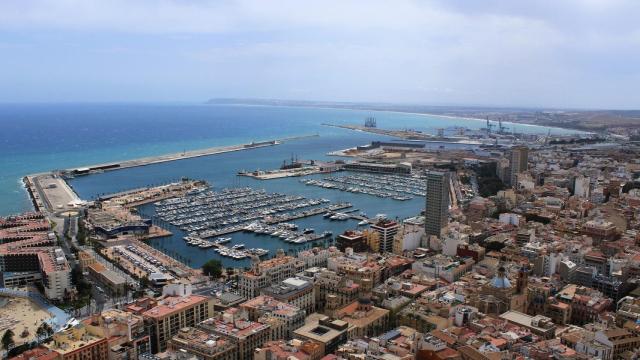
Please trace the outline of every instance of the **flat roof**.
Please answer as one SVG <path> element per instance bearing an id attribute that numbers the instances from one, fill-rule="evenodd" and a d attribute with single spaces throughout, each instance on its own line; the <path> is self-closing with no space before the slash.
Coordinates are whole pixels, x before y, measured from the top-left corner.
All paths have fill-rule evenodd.
<path id="1" fill-rule="evenodd" d="M 198 295 L 191 295 L 182 297 L 178 296 L 169 296 L 159 302 L 158 305 L 146 311 L 142 314 L 144 317 L 157 318 L 161 318 L 174 313 L 179 312 L 185 309 L 206 301 L 210 298 Z"/>
<path id="2" fill-rule="evenodd" d="M 329 342 L 346 331 L 347 330 L 337 330 L 327 326 L 321 325 L 317 322 L 311 322 L 295 330 L 294 329 L 294 334 L 317 341 L 323 343 L 327 343 Z"/>
<path id="3" fill-rule="evenodd" d="M 535 329 L 541 332 L 546 332 L 553 328 L 543 328 L 532 325 L 532 321 L 535 317 L 516 311 L 507 311 L 499 316 L 500 318 L 528 328 Z"/>

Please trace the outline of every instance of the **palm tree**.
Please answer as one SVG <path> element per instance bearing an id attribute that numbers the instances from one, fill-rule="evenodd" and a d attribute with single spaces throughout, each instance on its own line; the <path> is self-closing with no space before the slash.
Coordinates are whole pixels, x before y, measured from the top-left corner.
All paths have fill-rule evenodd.
<path id="1" fill-rule="evenodd" d="M 47 334 L 46 333 L 47 331 L 44 326 L 47 323 L 43 323 L 37 328 L 36 332 L 36 336 L 39 343 L 43 338 L 45 338 Z"/>
<path id="2" fill-rule="evenodd" d="M 13 338 L 14 334 L 12 330 L 8 328 L 4 334 L 1 340 L 2 340 L 2 344 L 4 348 L 8 351 L 12 348 L 15 343 Z"/>

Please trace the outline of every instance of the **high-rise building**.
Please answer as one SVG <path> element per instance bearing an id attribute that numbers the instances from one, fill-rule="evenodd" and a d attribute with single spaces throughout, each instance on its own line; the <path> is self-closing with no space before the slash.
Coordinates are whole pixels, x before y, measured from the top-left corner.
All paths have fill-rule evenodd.
<path id="1" fill-rule="evenodd" d="M 517 175 L 522 172 L 526 171 L 528 168 L 528 157 L 529 151 L 526 146 L 516 146 L 511 149 L 510 154 L 510 186 L 515 187 L 517 184 Z"/>
<path id="2" fill-rule="evenodd" d="M 448 218 L 449 196 L 449 176 L 448 172 L 436 171 L 431 170 L 427 172 L 426 189 L 425 227 L 426 236 L 434 235 L 439 237 L 442 229 L 447 225 Z"/>
<path id="3" fill-rule="evenodd" d="M 588 177 L 583 176 L 579 176 L 575 178 L 574 183 L 574 195 L 578 197 L 585 198 L 589 198 L 590 196 L 590 178 Z"/>

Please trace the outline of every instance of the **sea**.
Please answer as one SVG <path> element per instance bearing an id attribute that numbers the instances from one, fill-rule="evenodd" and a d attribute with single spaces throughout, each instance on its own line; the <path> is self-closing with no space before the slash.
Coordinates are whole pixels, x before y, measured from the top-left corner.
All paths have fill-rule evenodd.
<path id="1" fill-rule="evenodd" d="M 303 107 L 168 103 L 156 104 L 137 103 L 133 104 L 1 104 L 0 110 L 0 215 L 5 216 L 32 210 L 32 206 L 20 179 L 28 174 L 197 149 L 306 135 L 319 135 L 286 142 L 277 146 L 214 155 L 101 173 L 72 179 L 69 183 L 82 199 L 91 200 L 105 194 L 176 181 L 184 177 L 206 180 L 215 190 L 231 187 L 246 186 L 271 192 L 302 195 L 308 198 L 325 198 L 335 202 L 349 201 L 357 209 L 371 216 L 381 213 L 391 218 L 402 219 L 417 215 L 424 206 L 424 199 L 418 197 L 408 201 L 378 198 L 368 195 L 341 192 L 302 184 L 299 178 L 259 180 L 235 175 L 241 170 L 274 169 L 292 158 L 322 160 L 335 160 L 328 152 L 366 144 L 376 140 L 394 140 L 384 136 L 327 126 L 322 124 L 362 124 L 367 117 L 375 117 L 379 128 L 408 128 L 435 134 L 438 128 L 452 129 L 458 126 L 476 130 L 485 126 L 484 121 L 479 120 L 393 112 Z M 174 236 L 149 240 L 151 245 L 193 267 L 198 267 L 211 258 L 219 258 L 225 266 L 239 267 L 248 265 L 248 260 L 239 261 L 221 257 L 211 249 L 189 248 L 181 238 L 186 235 L 181 230 L 168 226 Z M 316 245 L 325 246 L 330 243 L 293 245 L 271 237 L 246 233 L 233 233 L 231 245 L 242 243 L 247 247 L 269 248 L 271 257 L 280 247 L 291 255 Z M 330 221 L 319 215 L 294 221 L 301 228 L 313 228 L 318 233 L 329 229 L 335 235 L 357 227 L 357 221 Z M 576 132 L 557 128 L 517 125 L 518 132 L 563 134 Z M 143 215 L 153 218 L 155 210 L 152 203 L 138 209 Z M 428 146 L 451 148 L 473 146 L 457 144 L 429 144 Z"/>

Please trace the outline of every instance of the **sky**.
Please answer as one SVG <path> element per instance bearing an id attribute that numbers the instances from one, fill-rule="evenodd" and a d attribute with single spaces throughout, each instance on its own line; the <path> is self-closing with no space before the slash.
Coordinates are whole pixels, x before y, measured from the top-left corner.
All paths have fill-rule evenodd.
<path id="1" fill-rule="evenodd" d="M 328 0 L 319 1 L 277 0 L 208 1 L 200 0 L 0 0 L 0 102 L 97 102 L 175 101 L 200 102 L 212 98 L 256 98 L 425 104 L 627 109 L 640 109 L 640 0 L 506 0 L 362 1 Z"/>

